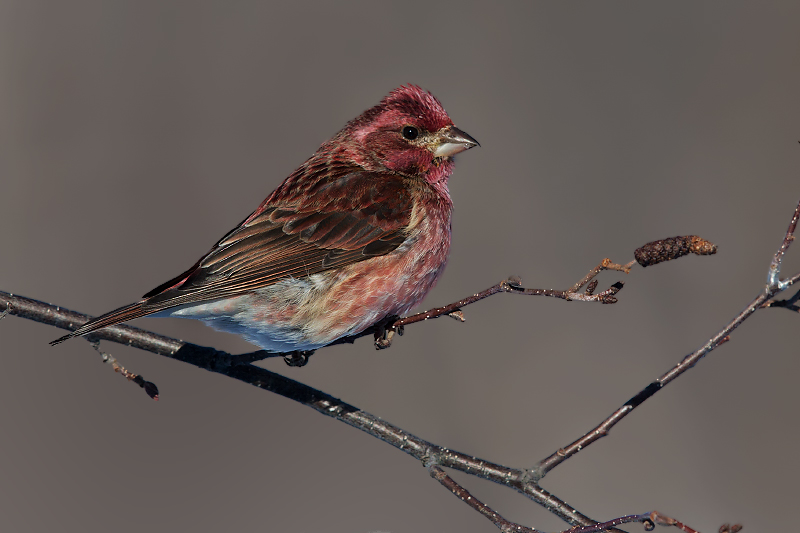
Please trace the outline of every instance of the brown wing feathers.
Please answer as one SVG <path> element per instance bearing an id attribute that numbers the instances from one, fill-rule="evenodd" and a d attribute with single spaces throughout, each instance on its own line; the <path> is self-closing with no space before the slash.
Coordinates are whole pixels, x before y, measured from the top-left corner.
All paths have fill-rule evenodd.
<path id="1" fill-rule="evenodd" d="M 402 177 L 391 175 L 378 175 L 365 172 L 351 172 L 343 175 L 320 180 L 312 189 L 314 194 L 301 206 L 289 191 L 279 189 L 252 215 L 218 242 L 211 251 L 190 269 L 146 294 L 142 301 L 121 308 L 91 320 L 72 333 L 50 343 L 56 344 L 74 336 L 84 335 L 98 329 L 184 304 L 234 296 L 267 286 L 287 277 L 303 277 L 391 252 L 405 241 L 413 200 Z"/>

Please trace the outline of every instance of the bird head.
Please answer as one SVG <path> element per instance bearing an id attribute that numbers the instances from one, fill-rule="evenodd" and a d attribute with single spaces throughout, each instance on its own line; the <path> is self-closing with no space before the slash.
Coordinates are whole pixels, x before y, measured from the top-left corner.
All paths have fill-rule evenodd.
<path id="1" fill-rule="evenodd" d="M 406 85 L 393 91 L 377 105 L 350 122 L 339 134 L 345 136 L 347 143 L 353 151 L 351 157 L 369 170 L 386 170 L 413 177 L 423 178 L 434 184 L 447 179 L 452 171 L 452 157 L 458 153 L 479 145 L 477 141 L 454 125 L 439 101 L 430 93 L 414 85 Z"/>

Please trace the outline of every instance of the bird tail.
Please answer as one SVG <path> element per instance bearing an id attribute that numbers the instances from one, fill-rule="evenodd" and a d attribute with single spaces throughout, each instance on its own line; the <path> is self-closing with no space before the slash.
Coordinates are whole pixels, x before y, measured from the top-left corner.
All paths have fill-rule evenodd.
<path id="1" fill-rule="evenodd" d="M 99 329 L 117 324 L 141 317 L 154 312 L 153 310 L 145 310 L 144 307 L 145 300 L 125 306 L 90 320 L 74 331 L 62 337 L 50 342 L 51 346 L 61 343 L 71 338 L 86 335 Z"/>

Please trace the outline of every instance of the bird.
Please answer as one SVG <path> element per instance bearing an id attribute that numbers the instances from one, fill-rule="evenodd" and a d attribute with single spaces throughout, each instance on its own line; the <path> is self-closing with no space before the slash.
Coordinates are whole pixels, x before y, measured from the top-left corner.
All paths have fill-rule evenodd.
<path id="1" fill-rule="evenodd" d="M 279 353 L 313 351 L 344 337 L 356 335 L 388 318 L 405 315 L 432 289 L 444 270 L 450 250 L 453 206 L 448 187 L 456 154 L 480 145 L 473 137 L 456 127 L 437 98 L 417 85 L 401 86 L 349 122 L 281 183 L 244 221 L 225 235 L 188 270 L 153 289 L 138 301 L 92 319 L 50 345 L 144 316 L 195 318 L 218 330 L 234 333 L 265 351 Z"/>

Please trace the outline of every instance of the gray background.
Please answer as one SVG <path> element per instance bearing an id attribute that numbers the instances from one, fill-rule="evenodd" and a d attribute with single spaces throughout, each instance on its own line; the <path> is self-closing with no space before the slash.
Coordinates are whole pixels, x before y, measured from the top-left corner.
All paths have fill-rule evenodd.
<path id="1" fill-rule="evenodd" d="M 800 195 L 800 4 L 793 2 L 546 3 L 522 4 L 392 2 L 380 4 L 282 7 L 265 2 L 0 2 L 0 288 L 95 315 L 127 303 L 189 266 L 341 126 L 401 83 L 417 83 L 437 94 L 456 123 L 484 145 L 461 156 L 450 185 L 456 208 L 450 266 L 424 306 L 446 304 L 516 273 L 531 287 L 567 288 L 604 257 L 627 262 L 636 247 L 652 239 L 697 233 L 719 244 L 719 255 L 634 270 L 615 307 L 501 295 L 468 308 L 466 325 L 446 319 L 414 326 L 390 350 L 376 353 L 368 340 L 319 352 L 307 368 L 289 369 L 279 360 L 264 365 L 341 398 L 431 441 L 504 464 L 524 468 L 574 439 L 711 336 L 762 289 L 768 264 Z M 158 384 L 163 398 L 156 403 L 114 373 L 83 340 L 47 347 L 60 330 L 9 317 L 0 323 L 0 527 L 4 531 L 437 531 L 491 532 L 496 529 L 429 478 L 418 462 L 377 440 L 278 396 L 151 354 L 104 344 L 124 365 Z M 743 521 L 748 531 L 771 531 L 793 522 L 798 493 L 798 316 L 779 309 L 757 313 L 724 346 L 629 417 L 608 437 L 553 472 L 543 485 L 598 520 L 658 508 L 707 533 L 726 521 Z M 565 526 L 516 492 L 471 479 L 467 488 L 510 519 L 551 531 Z M 236 353 L 252 349 L 246 342 L 185 320 L 141 319 L 135 325 Z M 800 246 L 788 258 L 786 274 L 800 269 Z M 623 276 L 614 272 L 601 276 L 603 287 Z"/>

